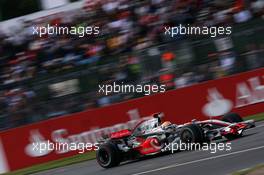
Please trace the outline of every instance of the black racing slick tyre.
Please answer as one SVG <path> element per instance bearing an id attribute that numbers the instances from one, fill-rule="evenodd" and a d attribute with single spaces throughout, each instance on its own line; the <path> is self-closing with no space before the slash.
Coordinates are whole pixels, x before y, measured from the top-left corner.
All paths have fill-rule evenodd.
<path id="1" fill-rule="evenodd" d="M 121 160 L 120 157 L 121 156 L 119 151 L 115 144 L 110 142 L 109 142 L 100 146 L 98 150 L 96 152 L 96 157 L 98 164 L 104 168 L 110 168 L 119 165 Z"/>
<path id="2" fill-rule="evenodd" d="M 234 123 L 242 122 L 243 120 L 239 114 L 235 113 L 230 113 L 225 115 L 224 115 L 222 120 L 227 122 Z"/>
<path id="3" fill-rule="evenodd" d="M 205 141 L 204 137 L 204 133 L 202 128 L 197 125 L 193 124 L 189 124 L 191 125 L 188 125 L 183 128 L 182 129 L 180 133 L 180 138 L 183 143 L 203 143 Z"/>

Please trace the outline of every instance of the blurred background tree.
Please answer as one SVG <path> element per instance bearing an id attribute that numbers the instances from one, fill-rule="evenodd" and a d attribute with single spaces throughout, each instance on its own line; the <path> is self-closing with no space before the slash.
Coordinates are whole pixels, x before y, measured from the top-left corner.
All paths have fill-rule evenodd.
<path id="1" fill-rule="evenodd" d="M 17 17 L 32 13 L 41 10 L 41 5 L 39 1 L 37 0 L 0 0 L 0 19 L 1 21 Z"/>
<path id="2" fill-rule="evenodd" d="M 17 17 L 29 14 L 42 10 L 41 0 L 0 0 L 0 21 L 2 21 Z M 80 0 L 69 0 L 69 2 L 75 2 Z"/>

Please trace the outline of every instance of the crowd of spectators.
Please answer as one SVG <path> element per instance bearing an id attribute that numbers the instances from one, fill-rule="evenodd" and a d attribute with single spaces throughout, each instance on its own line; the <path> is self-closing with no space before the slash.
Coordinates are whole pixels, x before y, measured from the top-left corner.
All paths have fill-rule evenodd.
<path id="1" fill-rule="evenodd" d="M 194 69 L 183 70 L 175 67 L 176 56 L 171 49 L 161 54 L 161 64 L 156 74 L 146 73 L 141 65 L 145 59 L 132 53 L 168 42 L 181 42 L 184 36 L 177 37 L 173 40 L 164 35 L 164 27 L 188 24 L 198 26 L 223 26 L 246 22 L 254 18 L 264 18 L 264 2 L 260 0 L 158 0 L 131 1 L 127 0 L 98 0 L 92 2 L 84 11 L 70 12 L 32 21 L 24 21 L 23 25 L 7 34 L 0 31 L 0 83 L 4 88 L 0 95 L 1 110 L 0 114 L 11 114 L 13 119 L 22 118 L 25 114 L 17 111 L 26 110 L 26 114 L 36 111 L 30 104 L 38 99 L 36 92 L 27 87 L 21 87 L 21 83 L 44 76 L 48 76 L 67 70 L 73 71 L 80 68 L 90 69 L 95 68 L 98 73 L 97 81 L 101 84 L 106 84 L 114 81 L 134 83 L 159 83 L 166 84 L 168 89 L 185 87 L 195 83 L 217 78 L 239 72 L 236 67 L 248 67 L 244 70 L 254 69 L 263 66 L 264 45 L 248 44 L 244 53 L 235 53 L 231 50 L 208 55 L 209 62 L 199 65 Z M 94 26 L 100 26 L 100 36 L 79 37 L 72 35 L 46 35 L 42 37 L 33 34 L 33 27 L 46 25 L 48 24 L 67 27 Z M 122 95 L 104 96 L 88 92 L 88 101 L 81 101 L 84 105 L 83 110 L 87 107 L 98 107 L 135 97 L 130 94 Z M 57 112 L 52 106 L 54 116 L 61 115 L 68 112 L 63 109 Z M 239 55 L 245 57 L 242 61 L 236 59 Z M 17 125 L 23 124 L 23 118 Z"/>

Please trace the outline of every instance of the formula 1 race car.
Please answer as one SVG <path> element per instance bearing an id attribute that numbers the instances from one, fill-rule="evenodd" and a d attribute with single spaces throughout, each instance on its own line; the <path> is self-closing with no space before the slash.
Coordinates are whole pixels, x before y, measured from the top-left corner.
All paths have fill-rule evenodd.
<path id="1" fill-rule="evenodd" d="M 149 155 L 158 154 L 164 152 L 166 145 L 173 143 L 177 143 L 181 142 L 186 143 L 199 143 L 197 144 L 209 143 L 213 140 L 220 139 L 224 137 L 229 140 L 242 136 L 244 130 L 255 127 L 255 123 L 254 120 L 243 121 L 241 117 L 237 114 L 233 113 L 223 116 L 222 120 L 214 120 L 216 119 L 200 121 L 192 120 L 191 122 L 180 125 L 173 124 L 168 121 L 161 123 L 162 113 L 158 113 L 153 115 L 151 119 L 142 121 L 132 130 L 122 130 L 117 132 L 111 133 L 109 137 L 103 139 L 100 143 L 99 148 L 96 153 L 97 162 L 104 168 L 108 168 L 116 166 L 121 163 L 119 162 L 136 159 Z"/>

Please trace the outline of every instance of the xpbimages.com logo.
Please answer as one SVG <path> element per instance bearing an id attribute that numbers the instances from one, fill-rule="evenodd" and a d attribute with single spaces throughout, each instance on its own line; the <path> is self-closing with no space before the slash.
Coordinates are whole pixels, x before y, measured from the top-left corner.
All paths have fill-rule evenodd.
<path id="1" fill-rule="evenodd" d="M 166 90 L 166 86 L 164 85 L 158 85 L 154 84 L 148 85 L 142 85 L 122 84 L 124 83 L 118 84 L 114 82 L 113 84 L 102 85 L 98 85 L 99 87 L 99 91 L 97 91 L 101 94 L 108 95 L 114 93 L 142 93 L 145 95 L 149 95 L 153 93 L 164 93 Z"/>
<path id="2" fill-rule="evenodd" d="M 232 33 L 232 27 L 230 26 L 220 26 L 218 27 L 214 26 L 210 27 L 206 26 L 198 26 L 184 25 L 180 24 L 179 26 L 168 27 L 164 27 L 165 31 L 165 33 L 164 34 L 169 36 L 171 37 L 175 37 L 179 35 L 206 35 L 211 37 L 214 38 L 218 36 L 231 35 Z"/>
<path id="3" fill-rule="evenodd" d="M 42 37 L 48 35 L 75 35 L 81 38 L 85 36 L 92 35 L 96 35 L 100 34 L 100 28 L 97 26 L 85 26 L 87 27 L 81 26 L 77 26 L 79 27 L 74 26 L 68 27 L 64 26 L 60 26 L 56 25 L 52 26 L 48 24 L 47 26 L 34 26 L 33 29 L 33 35 L 37 35 L 40 37 Z"/>
<path id="4" fill-rule="evenodd" d="M 99 145 L 96 141 L 92 142 L 87 140 L 82 140 L 82 136 L 78 135 L 70 135 L 69 138 L 64 137 L 64 138 L 60 137 L 60 134 L 65 133 L 63 134 L 67 133 L 67 130 L 63 129 L 59 130 L 57 130 L 52 133 L 53 137 L 50 141 L 50 139 L 46 139 L 38 130 L 34 130 L 30 132 L 30 136 L 29 138 L 30 142 L 25 148 L 25 152 L 28 156 L 33 157 L 38 157 L 45 156 L 52 153 L 58 154 L 62 154 L 67 153 L 72 151 L 76 151 L 81 154 L 87 151 L 95 151 L 99 149 Z"/>
<path id="5" fill-rule="evenodd" d="M 86 151 L 90 151 L 94 150 L 95 151 L 99 149 L 99 143 L 91 144 L 93 143 L 79 143 L 71 142 L 73 143 L 57 142 L 56 143 L 50 142 L 49 140 L 46 142 L 37 142 L 32 144 L 32 148 L 34 152 L 38 152 L 41 154 L 48 152 L 55 151 L 53 150 L 60 151 L 78 151 L 80 154 L 85 152 Z"/>
<path id="6" fill-rule="evenodd" d="M 210 153 L 214 154 L 218 152 L 219 151 L 232 151 L 231 142 L 225 143 L 201 143 L 185 143 L 181 141 L 177 142 L 179 143 L 173 143 L 165 144 L 165 146 L 162 150 L 162 152 L 166 152 L 169 151 L 172 153 L 173 153 L 177 151 L 193 151 L 197 150 L 206 151 L 210 151 Z"/>

